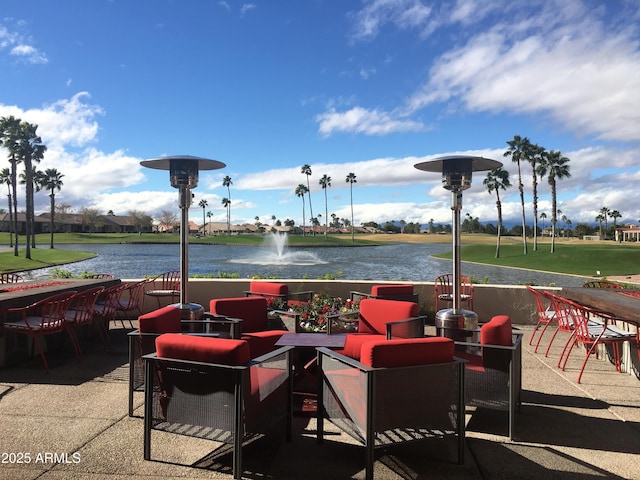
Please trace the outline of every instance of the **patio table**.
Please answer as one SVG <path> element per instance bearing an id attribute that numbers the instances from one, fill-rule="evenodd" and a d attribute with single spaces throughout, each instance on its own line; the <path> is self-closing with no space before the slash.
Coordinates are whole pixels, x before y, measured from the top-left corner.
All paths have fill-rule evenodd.
<path id="1" fill-rule="evenodd" d="M 317 398 L 320 380 L 314 371 L 317 364 L 317 358 L 316 347 L 343 348 L 346 341 L 346 334 L 308 333 L 284 333 L 274 345 L 279 346 L 291 346 L 295 347 L 293 359 L 294 371 L 293 381 L 294 385 L 293 394 L 299 403 L 294 401 L 294 414 L 301 415 L 315 415 L 317 406 Z"/>

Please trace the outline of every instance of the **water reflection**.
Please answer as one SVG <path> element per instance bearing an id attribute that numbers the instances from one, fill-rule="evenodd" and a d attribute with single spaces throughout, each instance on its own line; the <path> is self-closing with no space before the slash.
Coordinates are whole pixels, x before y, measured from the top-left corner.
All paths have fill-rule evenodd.
<path id="1" fill-rule="evenodd" d="M 447 244 L 392 244 L 368 247 L 348 247 L 288 248 L 291 253 L 299 252 L 317 257 L 321 263 L 306 265 L 288 264 L 238 263 L 238 259 L 248 259 L 270 254 L 269 247 L 210 245 L 190 244 L 189 249 L 189 272 L 191 276 L 198 274 L 236 273 L 243 278 L 259 275 L 269 278 L 319 278 L 329 274 L 350 280 L 433 281 L 437 275 L 451 271 L 451 260 L 433 258 L 433 254 L 451 251 L 451 246 Z M 96 244 L 92 245 L 59 245 L 60 249 L 95 251 L 98 257 L 60 267 L 77 275 L 85 271 L 93 273 L 112 273 L 121 278 L 141 278 L 180 268 L 179 245 Z M 462 273 L 475 278 L 480 282 L 487 280 L 492 284 L 521 284 L 579 286 L 583 284 L 583 277 L 578 277 L 468 263 L 462 262 Z M 32 271 L 29 278 L 41 278 L 50 276 L 51 268 Z"/>

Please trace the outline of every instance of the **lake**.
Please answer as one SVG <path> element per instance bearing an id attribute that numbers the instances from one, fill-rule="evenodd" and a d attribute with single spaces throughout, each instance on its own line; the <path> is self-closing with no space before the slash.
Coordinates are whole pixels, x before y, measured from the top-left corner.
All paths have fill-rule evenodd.
<path id="1" fill-rule="evenodd" d="M 452 250 L 450 244 L 405 244 L 401 243 L 367 247 L 338 247 L 286 248 L 280 256 L 274 247 L 211 245 L 189 244 L 189 276 L 221 273 L 236 273 L 243 278 L 259 275 L 268 278 L 321 278 L 328 274 L 347 280 L 426 281 L 433 281 L 439 274 L 452 272 L 451 260 L 438 259 L 431 255 Z M 76 275 L 86 272 L 95 273 L 111 273 L 120 278 L 133 279 L 156 275 L 166 271 L 180 269 L 180 245 L 152 244 L 84 244 L 80 245 L 60 245 L 55 248 L 63 249 L 91 251 L 98 253 L 97 257 L 80 262 L 59 267 Z M 581 286 L 585 277 L 581 277 L 467 263 L 462 261 L 461 273 L 476 278 L 478 282 L 497 284 L 523 284 L 569 286 Z M 31 271 L 27 276 L 32 279 L 49 277 L 52 268 Z M 39 248 L 49 248 L 43 245 Z"/>

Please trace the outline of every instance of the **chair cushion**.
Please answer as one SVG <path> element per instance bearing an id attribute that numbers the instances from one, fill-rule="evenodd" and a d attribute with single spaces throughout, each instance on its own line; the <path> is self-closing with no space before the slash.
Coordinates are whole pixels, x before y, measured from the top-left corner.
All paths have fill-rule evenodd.
<path id="1" fill-rule="evenodd" d="M 256 358 L 272 351 L 276 348 L 275 344 L 284 333 L 291 333 L 285 330 L 269 330 L 265 331 L 255 332 L 244 334 L 242 334 L 242 340 L 248 341 L 251 358 Z"/>
<path id="2" fill-rule="evenodd" d="M 224 339 L 168 333 L 159 336 L 156 340 L 156 350 L 158 357 L 228 365 L 232 365 L 236 366 L 245 365 L 250 361 L 250 352 L 248 343 L 243 340 Z"/>
<path id="3" fill-rule="evenodd" d="M 348 333 L 346 336 L 344 348 L 336 350 L 337 352 L 354 359 L 359 360 L 361 352 L 362 346 L 365 343 L 377 340 L 383 340 L 387 337 L 376 334 Z"/>
<path id="4" fill-rule="evenodd" d="M 507 346 L 512 346 L 512 327 L 510 317 L 507 315 L 499 315 L 493 317 L 490 321 L 482 326 L 480 330 L 480 338 L 481 344 Z"/>
<path id="5" fill-rule="evenodd" d="M 361 346 L 360 363 L 376 368 L 388 368 L 417 365 L 453 362 L 455 342 L 449 338 L 435 337 L 427 338 L 403 339 L 387 340 L 375 340 L 366 342 Z"/>
<path id="6" fill-rule="evenodd" d="M 393 285 L 376 285 L 372 286 L 371 290 L 371 294 L 375 296 L 405 295 L 413 295 L 413 288 L 414 288 L 412 284 L 395 284 Z"/>
<path id="7" fill-rule="evenodd" d="M 417 303 L 394 300 L 378 299 L 366 299 L 360 301 L 360 315 L 358 329 L 358 333 L 370 333 L 384 335 L 386 336 L 386 324 L 390 322 L 401 320 L 417 316 L 419 312 Z"/>
<path id="8" fill-rule="evenodd" d="M 210 301 L 210 313 L 229 317 L 242 319 L 241 332 L 246 333 L 267 330 L 268 326 L 267 309 L 267 298 L 256 296 L 254 297 L 237 297 L 214 299 Z"/>
<path id="9" fill-rule="evenodd" d="M 264 282 L 252 281 L 249 288 L 250 292 L 265 294 L 278 295 L 288 295 L 288 285 L 283 283 Z"/>
<path id="10" fill-rule="evenodd" d="M 170 305 L 153 311 L 138 317 L 138 328 L 141 333 L 154 333 L 158 334 L 165 333 L 179 333 L 181 330 L 181 313 L 179 308 Z"/>

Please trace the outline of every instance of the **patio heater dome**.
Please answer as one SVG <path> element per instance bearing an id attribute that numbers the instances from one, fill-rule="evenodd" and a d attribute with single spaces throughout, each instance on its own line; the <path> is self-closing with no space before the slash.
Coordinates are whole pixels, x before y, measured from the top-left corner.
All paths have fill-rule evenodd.
<path id="1" fill-rule="evenodd" d="M 188 219 L 188 210 L 192 202 L 192 196 L 191 189 L 196 188 L 198 184 L 198 175 L 200 170 L 212 170 L 224 168 L 225 164 L 216 160 L 186 155 L 178 155 L 145 160 L 140 162 L 142 166 L 149 168 L 169 171 L 171 186 L 179 190 L 179 205 L 181 212 L 180 237 L 180 303 L 175 305 L 181 310 L 182 320 L 196 320 L 201 318 L 204 311 L 202 305 L 188 302 L 188 236 L 189 232 Z"/>
<path id="2" fill-rule="evenodd" d="M 443 188 L 452 192 L 452 223 L 453 271 L 453 308 L 436 311 L 436 329 L 438 334 L 460 341 L 468 341 L 475 342 L 479 341 L 478 318 L 476 312 L 460 309 L 460 214 L 462 206 L 462 191 L 470 188 L 473 171 L 493 170 L 501 167 L 502 163 L 495 160 L 474 156 L 445 156 L 431 161 L 421 162 L 413 166 L 421 171 L 441 173 Z"/>

